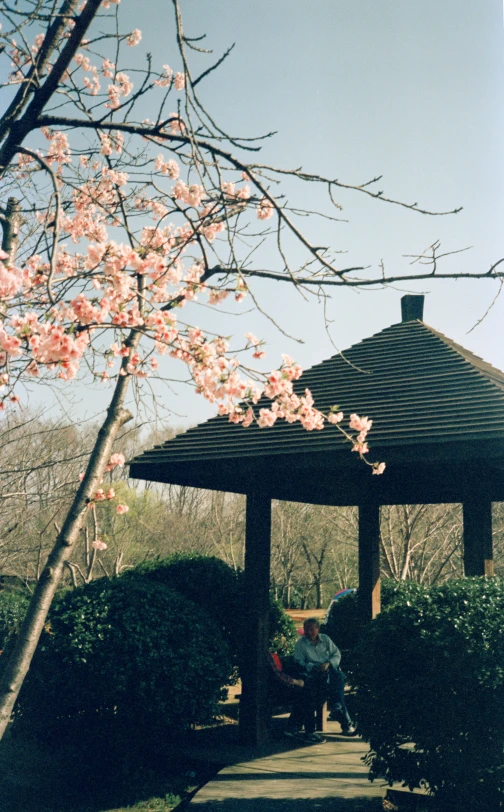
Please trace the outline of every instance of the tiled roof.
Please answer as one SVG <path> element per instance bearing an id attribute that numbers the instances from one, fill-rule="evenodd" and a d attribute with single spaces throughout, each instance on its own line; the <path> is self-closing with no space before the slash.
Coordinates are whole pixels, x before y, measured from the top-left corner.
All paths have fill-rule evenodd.
<path id="1" fill-rule="evenodd" d="M 440 442 L 453 443 L 470 440 L 504 439 L 504 374 L 422 322 L 416 320 L 398 323 L 305 371 L 296 386 L 299 394 L 309 387 L 314 397 L 316 407 L 325 412 L 335 404 L 348 416 L 353 412 L 373 419 L 373 427 L 369 437 L 370 446 L 382 449 Z M 323 430 L 307 432 L 299 423 L 290 424 L 280 420 L 272 427 L 260 429 L 256 424 L 247 428 L 229 423 L 227 417 L 216 416 L 134 459 L 132 463 L 168 464 L 186 461 L 221 460 L 308 452 L 348 450 L 348 446 L 335 426 L 327 425 Z"/>

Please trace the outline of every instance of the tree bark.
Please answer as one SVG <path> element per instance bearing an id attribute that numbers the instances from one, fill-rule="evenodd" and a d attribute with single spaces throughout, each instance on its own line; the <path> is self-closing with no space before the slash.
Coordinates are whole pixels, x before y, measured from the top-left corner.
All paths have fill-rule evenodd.
<path id="1" fill-rule="evenodd" d="M 10 720 L 15 703 L 39 641 L 53 597 L 60 582 L 64 566 L 78 537 L 89 502 L 103 475 L 118 431 L 132 416 L 130 412 L 119 407 L 113 402 L 109 408 L 106 419 L 99 432 L 84 479 L 75 497 L 62 529 L 58 535 L 36 587 L 13 650 L 4 667 L 0 679 L 0 740 Z"/>
<path id="2" fill-rule="evenodd" d="M 61 579 L 64 567 L 78 538 L 88 506 L 103 477 L 118 432 L 122 426 L 132 418 L 131 413 L 124 409 L 124 403 L 131 376 L 125 372 L 129 358 L 141 339 L 140 333 L 133 330 L 125 343 L 131 353 L 123 359 L 121 370 L 124 374 L 119 375 L 106 418 L 100 429 L 83 479 L 38 581 L 14 647 L 3 668 L 0 677 L 0 739 L 3 737 L 25 677 L 28 671 L 42 632 L 51 603 Z"/>

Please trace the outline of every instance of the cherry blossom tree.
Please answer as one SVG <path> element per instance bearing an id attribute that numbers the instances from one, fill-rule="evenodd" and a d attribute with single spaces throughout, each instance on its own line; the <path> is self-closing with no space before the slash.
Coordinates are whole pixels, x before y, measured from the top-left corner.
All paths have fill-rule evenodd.
<path id="1" fill-rule="evenodd" d="M 204 107 L 199 94 L 201 82 L 211 80 L 223 59 L 208 54 L 209 65 L 196 76 L 188 59 L 192 51 L 202 52 L 201 38 L 185 35 L 179 1 L 173 0 L 174 40 L 169 64 L 154 65 L 148 54 L 141 66 L 128 71 L 129 53 L 141 43 L 141 31 L 122 28 L 119 0 L 26 0 L 21 4 L 1 0 L 1 56 L 3 60 L 5 111 L 0 120 L 0 170 L 5 195 L 0 213 L 2 240 L 0 259 L 0 410 L 19 401 L 27 381 L 44 383 L 51 379 L 70 385 L 83 375 L 110 388 L 110 401 L 79 486 L 44 567 L 14 652 L 4 665 L 0 685 L 0 736 L 4 731 L 39 638 L 52 598 L 90 510 L 113 497 L 103 484 L 103 475 L 125 460 L 113 447 L 118 433 L 132 416 L 124 404 L 129 387 L 136 390 L 168 359 L 186 366 L 196 392 L 218 405 L 219 413 L 245 428 L 254 421 L 265 429 L 279 419 L 300 422 L 308 430 L 321 430 L 328 422 L 343 432 L 353 450 L 367 462 L 370 419 L 358 415 L 344 416 L 336 406 L 324 415 L 318 411 L 308 390 L 299 396 L 292 387 L 302 370 L 289 355 L 264 380 L 231 350 L 227 338 L 198 328 L 192 310 L 199 304 L 254 301 L 253 279 L 265 280 L 320 294 L 328 287 L 368 286 L 394 281 L 383 273 L 366 276 L 365 267 L 341 267 L 338 254 L 311 241 L 300 225 L 310 212 L 290 206 L 280 182 L 315 185 L 325 195 L 323 217 L 338 219 L 340 206 L 335 196 L 344 190 L 425 215 L 437 213 L 386 196 L 376 185 L 378 178 L 357 186 L 297 169 L 272 167 L 259 162 L 261 139 L 234 137 L 223 130 Z M 257 360 L 264 355 L 262 340 L 245 331 L 243 350 Z M 415 279 L 442 275 L 437 266 L 439 250 L 434 243 L 426 271 L 415 272 Z M 267 243 L 275 248 L 276 262 L 263 263 Z M 382 474 L 385 464 L 368 462 L 374 474 Z M 499 277 L 499 263 L 480 276 Z M 127 505 L 117 504 L 117 515 L 125 514 Z M 95 538 L 93 550 L 100 553 L 100 538 Z"/>

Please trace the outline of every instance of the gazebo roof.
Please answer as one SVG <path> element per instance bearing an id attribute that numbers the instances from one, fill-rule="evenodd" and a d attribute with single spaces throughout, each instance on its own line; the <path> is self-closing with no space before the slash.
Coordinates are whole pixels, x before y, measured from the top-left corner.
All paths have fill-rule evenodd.
<path id="1" fill-rule="evenodd" d="M 230 423 L 227 417 L 217 416 L 138 456 L 131 463 L 131 477 L 245 493 L 259 486 L 267 488 L 273 497 L 330 504 L 353 504 L 373 496 L 383 503 L 461 501 L 465 489 L 481 486 L 481 477 L 491 477 L 492 499 L 504 500 L 504 374 L 418 319 L 411 319 L 395 324 L 305 371 L 295 388 L 299 394 L 309 387 L 317 408 L 326 413 L 335 404 L 348 416 L 353 412 L 371 417 L 374 423 L 369 435 L 370 459 L 387 462 L 387 470 L 382 477 L 371 476 L 371 470 L 351 450 L 336 427 L 328 424 L 322 431 L 306 431 L 300 424 L 278 421 L 273 427 L 261 429 L 254 424 L 247 428 Z"/>

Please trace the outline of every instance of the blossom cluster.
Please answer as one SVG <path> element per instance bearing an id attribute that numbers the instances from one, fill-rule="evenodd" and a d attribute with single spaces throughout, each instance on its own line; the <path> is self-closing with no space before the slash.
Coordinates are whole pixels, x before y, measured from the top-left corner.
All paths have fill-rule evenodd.
<path id="1" fill-rule="evenodd" d="M 115 498 L 116 494 L 114 487 L 110 486 L 106 491 L 104 487 L 99 487 L 88 501 L 88 509 L 95 512 L 97 504 L 109 502 Z M 105 470 L 106 472 L 110 472 L 118 466 L 123 466 L 125 463 L 125 458 L 123 454 L 119 452 L 115 452 L 111 456 Z M 91 545 L 96 551 L 103 551 L 107 549 L 107 544 L 101 539 L 95 538 Z M 130 511 L 128 505 L 120 503 L 116 505 L 116 514 L 123 515 Z M 80 473 L 81 481 L 84 477 L 84 473 Z M 95 535 L 97 526 L 95 521 Z M 103 477 L 100 484 L 103 485 Z"/>
<path id="2" fill-rule="evenodd" d="M 84 42 L 65 78 L 69 94 L 78 80 L 87 95 L 98 96 L 106 117 L 96 127 L 96 145 L 73 156 L 67 132 L 45 127 L 46 149 L 19 155 L 16 170 L 20 175 L 49 168 L 54 192 L 46 209 L 35 213 L 49 246 L 46 256 L 33 252 L 18 265 L 0 252 L 0 328 L 1 404 L 16 397 L 11 388 L 23 374 L 34 377 L 53 372 L 66 382 L 77 375 L 85 358 L 92 357 L 93 375 L 103 382 L 129 377 L 144 379 L 158 370 L 160 356 L 166 355 L 186 365 L 197 393 L 219 406 L 219 412 L 245 428 L 255 421 L 260 428 L 272 427 L 278 419 L 300 423 L 307 431 L 320 430 L 328 423 L 339 427 L 360 455 L 368 454 L 367 435 L 372 426 L 369 418 L 351 414 L 348 431 L 342 428 L 343 414 L 334 408 L 326 415 L 317 409 L 309 388 L 301 394 L 293 389 L 303 370 L 286 354 L 280 367 L 266 375 L 263 385 L 244 376 L 227 340 L 181 322 L 176 311 L 197 300 L 215 307 L 233 293 L 236 303 L 244 299 L 249 289 L 238 267 L 232 284 L 210 284 L 207 251 L 227 235 L 232 220 L 248 213 L 265 223 L 280 206 L 251 169 L 244 169 L 239 181 L 218 171 L 210 182 L 210 169 L 163 139 L 165 133 L 181 137 L 191 131 L 180 110 L 167 116 L 161 129 L 146 140 L 165 149 L 154 158 L 147 147 L 141 157 L 132 158 L 120 123 L 110 127 L 106 119 L 134 94 L 132 78 L 108 58 L 96 61 L 96 52 Z M 191 91 L 188 76 L 166 64 L 151 82 L 167 91 Z M 11 57 L 17 72 L 25 70 L 44 41 L 39 35 L 27 54 L 11 42 Z M 247 332 L 247 347 L 256 361 L 265 358 L 263 342 Z M 119 38 L 131 47 L 142 41 L 139 28 Z M 132 351 L 127 331 L 141 332 L 143 339 Z M 92 503 L 111 498 L 110 493 L 98 489 Z M 131 228 L 131 218 L 140 218 L 141 228 Z M 263 395 L 270 400 L 270 406 L 257 405 Z M 122 242 L 117 233 L 120 227 L 127 236 Z M 104 0 L 104 9 L 115 0 Z M 382 473 L 381 463 L 372 472 Z"/>

